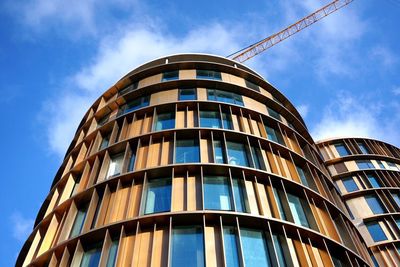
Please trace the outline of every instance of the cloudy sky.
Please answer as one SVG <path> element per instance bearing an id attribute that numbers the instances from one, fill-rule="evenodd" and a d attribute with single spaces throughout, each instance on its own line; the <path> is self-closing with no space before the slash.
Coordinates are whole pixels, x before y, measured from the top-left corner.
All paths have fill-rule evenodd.
<path id="1" fill-rule="evenodd" d="M 0 4 L 0 67 L 0 106 L 2 117 L 2 185 L 0 189 L 0 266 L 13 266 L 22 245 L 32 228 L 32 224 L 76 128 L 81 118 L 93 100 L 129 70 L 147 61 L 170 53 L 203 52 L 224 56 L 272 34 L 322 6 L 331 0 L 283 0 L 245 1 L 231 0 L 197 1 L 177 0 L 173 1 L 107 0 L 2 0 Z M 398 29 L 400 14 L 400 0 L 356 0 L 348 6 L 246 63 L 262 75 L 285 94 L 300 111 L 315 139 L 346 135 L 369 136 L 400 146 L 400 33 Z"/>

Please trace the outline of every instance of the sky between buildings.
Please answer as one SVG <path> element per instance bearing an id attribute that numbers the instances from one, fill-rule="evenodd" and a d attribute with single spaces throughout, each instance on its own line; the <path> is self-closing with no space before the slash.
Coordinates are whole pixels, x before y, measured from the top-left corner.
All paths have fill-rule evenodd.
<path id="1" fill-rule="evenodd" d="M 330 0 L 200 1 L 178 0 L 174 1 L 104 0 L 3 0 L 0 4 L 0 77 L 2 128 L 0 135 L 2 141 L 2 185 L 0 189 L 0 266 L 13 266 L 20 249 L 31 230 L 36 215 L 49 190 L 52 181 L 79 122 L 90 105 L 97 97 L 130 70 L 145 62 L 171 53 L 202 52 L 225 56 L 274 33 L 330 2 Z M 348 6 L 246 63 L 284 93 L 302 114 L 315 140 L 335 136 L 365 136 L 400 145 L 400 30 L 400 0 L 356 0 Z"/>

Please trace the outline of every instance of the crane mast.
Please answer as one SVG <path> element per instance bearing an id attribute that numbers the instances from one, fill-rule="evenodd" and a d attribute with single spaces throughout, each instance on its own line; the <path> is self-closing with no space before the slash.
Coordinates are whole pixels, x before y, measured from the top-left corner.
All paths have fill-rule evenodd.
<path id="1" fill-rule="evenodd" d="M 335 0 L 316 11 L 284 29 L 262 40 L 251 45 L 226 57 L 237 61 L 241 63 L 259 54 L 277 44 L 288 38 L 298 32 L 304 29 L 327 16 L 331 14 L 345 6 L 354 1 L 355 0 Z"/>

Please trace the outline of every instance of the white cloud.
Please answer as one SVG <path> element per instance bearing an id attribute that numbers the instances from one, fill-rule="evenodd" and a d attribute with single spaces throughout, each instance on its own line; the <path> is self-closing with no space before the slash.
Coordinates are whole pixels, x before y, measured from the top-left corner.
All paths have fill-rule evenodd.
<path id="1" fill-rule="evenodd" d="M 28 236 L 32 230 L 33 228 L 34 220 L 30 218 L 26 218 L 19 212 L 14 212 L 10 217 L 10 219 L 12 227 L 12 233 L 13 237 L 19 241 L 25 241 Z"/>
<path id="2" fill-rule="evenodd" d="M 400 105 L 394 102 L 383 105 L 374 99 L 367 97 L 355 97 L 347 93 L 341 92 L 325 109 L 319 122 L 315 123 L 311 129 L 311 134 L 315 140 L 321 140 L 336 137 L 368 137 L 399 145 L 400 135 L 398 131 L 398 126 L 400 122 L 400 115 L 387 116 L 387 109 L 400 113 Z"/>
<path id="3" fill-rule="evenodd" d="M 309 110 L 309 105 L 302 104 L 304 105 L 300 105 L 296 107 L 296 108 L 302 117 L 302 118 L 306 118 L 308 114 Z"/>
<path id="4" fill-rule="evenodd" d="M 396 87 L 395 86 L 392 90 L 392 93 L 397 96 L 400 96 L 400 86 Z"/>
<path id="5" fill-rule="evenodd" d="M 227 51 L 236 51 L 240 47 L 235 39 L 235 32 L 232 25 L 228 27 L 220 24 L 212 24 L 194 29 L 181 38 L 159 31 L 154 28 L 141 25 L 132 25 L 125 29 L 132 29 L 116 33 L 103 39 L 99 47 L 97 54 L 94 59 L 75 74 L 66 79 L 64 88 L 57 90 L 62 92 L 45 103 L 40 117 L 47 126 L 47 135 L 50 151 L 62 157 L 74 135 L 76 129 L 85 112 L 98 97 L 121 77 L 137 66 L 155 58 L 173 53 L 198 52 L 212 53 L 225 55 Z M 251 65 L 256 65 L 258 60 L 254 60 Z"/>
<path id="6" fill-rule="evenodd" d="M 382 46 L 383 45 L 379 45 L 374 47 L 373 47 L 370 52 L 370 57 L 377 60 L 382 66 L 387 67 L 391 67 L 395 64 L 396 64 L 398 60 L 396 54 L 386 47 Z"/>

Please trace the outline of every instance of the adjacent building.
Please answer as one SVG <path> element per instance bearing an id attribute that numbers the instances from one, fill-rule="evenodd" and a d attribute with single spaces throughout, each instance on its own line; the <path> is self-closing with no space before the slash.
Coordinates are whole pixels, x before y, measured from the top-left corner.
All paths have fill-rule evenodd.
<path id="1" fill-rule="evenodd" d="M 364 213 L 356 214 L 348 200 L 357 196 L 341 197 L 343 186 L 337 185 L 338 175 L 328 172 L 315 144 L 298 112 L 286 97 L 254 71 L 245 66 L 222 57 L 198 54 L 183 54 L 164 57 L 145 64 L 130 72 L 96 100 L 82 119 L 49 192 L 38 214 L 34 227 L 17 260 L 17 266 L 168 266 L 172 267 L 187 266 L 369 266 L 373 264 L 367 247 L 372 245 L 371 240 L 364 241 L 351 220 L 368 216 Z M 370 190 L 372 195 L 392 197 L 390 189 L 368 189 L 360 187 L 357 197 L 364 197 L 364 191 Z M 395 215 L 389 214 L 373 217 L 375 221 L 395 227 Z M 396 155 L 373 155 L 389 168 Z M 387 169 L 382 176 L 393 182 L 394 176 Z M 330 164 L 341 159 L 325 158 L 330 169 Z"/>
<path id="2" fill-rule="evenodd" d="M 338 138 L 318 143 L 318 147 L 325 161 L 333 181 L 336 185 L 350 213 L 351 218 L 364 238 L 371 252 L 376 266 L 400 266 L 400 173 L 400 150 L 394 146 L 377 140 L 362 138 Z"/>

